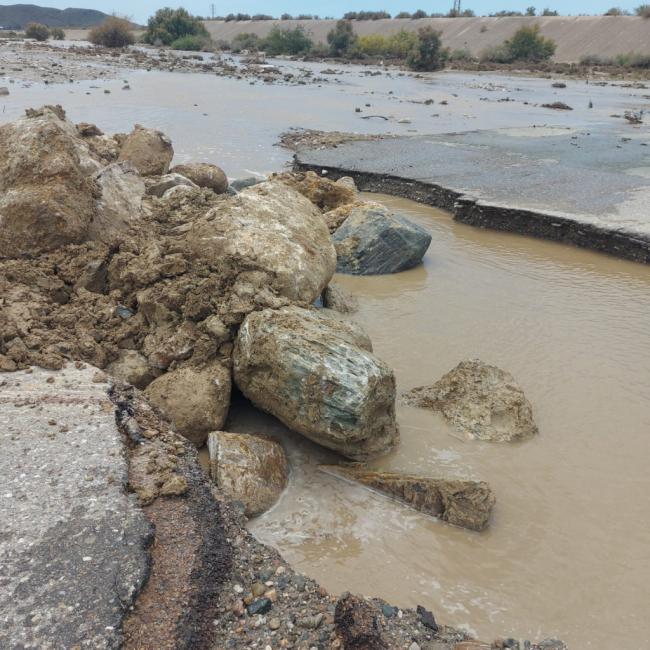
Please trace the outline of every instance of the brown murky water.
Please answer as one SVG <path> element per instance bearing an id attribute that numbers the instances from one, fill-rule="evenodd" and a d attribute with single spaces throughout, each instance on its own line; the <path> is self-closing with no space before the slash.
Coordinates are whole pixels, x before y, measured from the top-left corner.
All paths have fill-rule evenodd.
<path id="1" fill-rule="evenodd" d="M 292 466 L 291 485 L 277 506 L 249 526 L 259 538 L 279 548 L 288 560 L 335 592 L 345 589 L 383 597 L 399 606 L 426 605 L 445 623 L 468 627 L 479 636 L 562 637 L 575 648 L 650 649 L 647 615 L 650 602 L 650 390 L 650 268 L 551 243 L 475 229 L 455 223 L 447 214 L 409 202 L 382 196 L 383 200 L 433 232 L 433 243 L 422 267 L 399 275 L 370 278 L 337 278 L 361 299 L 358 319 L 372 337 L 376 353 L 395 369 L 400 390 L 434 381 L 464 358 L 478 357 L 513 372 L 533 404 L 541 435 L 524 444 L 501 446 L 460 440 L 437 415 L 415 409 L 399 408 L 402 444 L 394 454 L 376 463 L 376 467 L 481 478 L 489 481 L 499 498 L 490 530 L 480 534 L 449 527 L 319 471 L 317 464 L 335 460 L 332 454 L 287 431 L 278 422 L 242 404 L 234 408 L 228 426 L 233 431 L 273 432 L 286 440 Z M 549 124 L 585 128 L 638 105 L 643 91 L 572 83 L 562 97 L 577 109 L 561 116 L 530 105 L 554 100 L 549 80 L 450 74 L 423 82 L 409 77 L 365 77 L 354 67 L 345 68 L 341 86 L 282 88 L 198 75 L 127 72 L 132 91 L 121 92 L 122 79 L 65 85 L 15 84 L 2 105 L 1 123 L 18 117 L 26 107 L 62 102 L 72 119 L 95 122 L 108 132 L 129 130 L 135 121 L 162 129 L 174 138 L 178 163 L 193 158 L 222 164 L 231 177 L 277 169 L 290 159 L 290 153 L 273 146 L 280 132 L 291 126 L 405 134 Z M 390 115 L 392 122 L 362 120 L 353 109 L 371 102 L 373 112 Z M 517 102 L 497 103 L 507 87 Z M 421 103 L 430 97 L 436 100 L 435 108 Z"/>
<path id="2" fill-rule="evenodd" d="M 235 410 L 230 425 L 233 429 L 272 432 L 286 439 L 292 463 L 291 486 L 275 508 L 249 526 L 259 538 L 279 548 L 291 562 L 335 592 L 348 589 L 379 596 L 404 607 L 422 604 L 431 608 L 442 621 L 469 629 L 486 640 L 502 634 L 531 638 L 560 636 L 574 649 L 615 647 L 630 650 L 650 647 L 647 613 L 650 600 L 650 497 L 649 448 L 650 268 L 543 241 L 479 230 L 456 223 L 443 212 L 391 197 L 378 197 L 433 232 L 434 240 L 422 267 L 395 276 L 336 278 L 360 299 L 361 309 L 357 317 L 372 337 L 376 353 L 395 369 L 400 390 L 434 381 L 464 358 L 477 357 L 512 371 L 532 402 L 541 433 L 536 440 L 511 446 L 462 441 L 439 416 L 415 408 L 399 408 L 402 444 L 395 453 L 374 463 L 377 468 L 481 478 L 491 483 L 498 500 L 490 530 L 480 535 L 442 524 L 319 471 L 316 465 L 333 456 L 289 433 L 276 421 L 244 407 Z"/>

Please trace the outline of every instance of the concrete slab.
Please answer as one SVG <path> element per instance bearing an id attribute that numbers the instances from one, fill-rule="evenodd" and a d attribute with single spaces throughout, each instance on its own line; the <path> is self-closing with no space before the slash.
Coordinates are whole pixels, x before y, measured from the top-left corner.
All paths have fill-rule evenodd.
<path id="1" fill-rule="evenodd" d="M 115 408 L 107 396 L 108 385 L 92 381 L 97 369 L 70 365 L 60 372 L 38 370 L 0 374 L 0 521 L 0 648 L 118 648 L 122 642 L 121 626 L 124 615 L 134 601 L 149 572 L 147 545 L 152 531 L 133 495 L 126 494 L 127 462 L 123 441 L 115 420 Z"/>
<path id="2" fill-rule="evenodd" d="M 644 262 L 650 259 L 650 146 L 647 133 L 634 131 L 622 137 L 617 129 L 588 129 L 526 128 L 490 130 L 350 143 L 336 148 L 299 152 L 296 157 L 297 167 L 339 175 L 353 175 L 360 183 L 361 189 L 382 190 L 381 179 L 406 186 L 415 183 L 421 188 L 437 189 L 425 201 L 451 210 L 457 219 L 478 225 L 573 242 L 578 245 L 604 250 L 601 238 L 609 234 L 619 243 L 623 239 L 646 252 L 614 249 L 607 251 Z M 579 230 L 598 231 L 598 243 L 591 236 L 580 239 Z M 536 227 L 545 222 L 562 224 L 554 230 Z M 500 215 L 498 219 L 485 217 L 487 212 Z M 567 226 L 573 232 L 566 237 Z"/>

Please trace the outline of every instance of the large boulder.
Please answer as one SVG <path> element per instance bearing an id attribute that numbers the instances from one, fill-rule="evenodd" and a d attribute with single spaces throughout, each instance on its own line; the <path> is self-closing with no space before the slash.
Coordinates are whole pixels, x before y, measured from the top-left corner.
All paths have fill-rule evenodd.
<path id="1" fill-rule="evenodd" d="M 408 505 L 419 511 L 439 518 L 451 524 L 477 531 L 483 530 L 488 524 L 491 511 L 495 502 L 495 498 L 488 484 L 482 481 L 464 480 L 449 478 L 435 478 L 386 472 L 371 471 L 360 465 L 339 465 L 335 466 L 321 466 L 323 470 L 354 481 Z"/>
<path id="2" fill-rule="evenodd" d="M 533 419 L 532 406 L 511 374 L 496 367 L 476 360 L 462 362 L 433 385 L 415 388 L 403 395 L 403 401 L 407 404 L 441 412 L 459 431 L 471 439 L 501 442 L 523 440 L 531 437 L 538 433 L 538 428 Z"/>
<path id="3" fill-rule="evenodd" d="M 247 189 L 223 202 L 193 222 L 186 235 L 185 243 L 191 255 L 210 264 L 218 263 L 229 269 L 237 269 L 241 272 L 259 271 L 265 276 L 264 284 L 290 300 L 308 304 L 314 301 L 329 282 L 335 270 L 336 256 L 326 225 L 320 212 L 305 198 L 281 182 L 266 182 Z"/>
<path id="4" fill-rule="evenodd" d="M 209 433 L 208 444 L 210 463 L 210 473 L 213 480 L 232 500 L 244 503 L 246 517 L 253 517 L 261 514 L 274 505 L 288 484 L 288 464 L 283 448 L 277 441 L 260 436 L 218 431 Z"/>
<path id="5" fill-rule="evenodd" d="M 77 133 L 75 126 L 65 118 L 65 114 L 60 107 L 45 107 L 39 110 L 28 111 L 28 117 L 0 126 L 0 258 L 6 258 L 37 254 L 55 249 L 66 244 L 82 242 L 86 239 L 89 226 L 96 213 L 96 198 L 99 192 L 93 176 L 101 167 Z"/>
<path id="6" fill-rule="evenodd" d="M 217 194 L 222 194 L 226 192 L 228 188 L 228 180 L 226 175 L 222 169 L 215 165 L 207 163 L 189 163 L 175 166 L 171 171 L 181 175 L 189 179 L 199 187 L 213 190 Z"/>
<path id="7" fill-rule="evenodd" d="M 229 408 L 231 388 L 231 379 L 229 369 L 218 363 L 212 363 L 203 368 L 183 367 L 170 371 L 154 380 L 146 389 L 145 393 L 150 400 L 174 426 L 177 431 L 200 448 L 205 444 L 209 432 L 223 428 Z"/>
<path id="8" fill-rule="evenodd" d="M 124 139 L 119 156 L 119 161 L 130 161 L 142 176 L 157 176 L 166 174 L 169 169 L 174 153 L 171 141 L 162 132 L 136 125 L 133 131 Z"/>
<path id="9" fill-rule="evenodd" d="M 268 309 L 250 314 L 241 326 L 234 351 L 234 377 L 239 388 L 255 405 L 277 417 L 289 427 L 320 444 L 353 459 L 360 460 L 387 452 L 397 444 L 399 435 L 395 419 L 395 379 L 391 369 L 361 346 L 367 345 L 367 337 L 361 335 L 357 328 L 318 311 L 291 306 L 275 310 Z"/>
<path id="10" fill-rule="evenodd" d="M 102 194 L 97 203 L 97 211 L 89 227 L 88 237 L 94 240 L 106 242 L 111 242 L 121 233 L 126 231 L 141 216 L 142 200 L 145 193 L 145 185 L 135 168 L 127 162 L 109 164 L 97 173 L 95 178 Z"/>
<path id="11" fill-rule="evenodd" d="M 378 204 L 365 204 L 354 209 L 332 236 L 337 254 L 337 272 L 355 275 L 373 275 L 394 273 L 414 267 L 420 263 L 431 242 L 431 235 L 418 225 Z"/>
<path id="12" fill-rule="evenodd" d="M 134 350 L 121 350 L 117 359 L 107 366 L 106 370 L 109 374 L 138 388 L 143 389 L 154 379 L 154 374 L 145 357 L 140 353 Z"/>

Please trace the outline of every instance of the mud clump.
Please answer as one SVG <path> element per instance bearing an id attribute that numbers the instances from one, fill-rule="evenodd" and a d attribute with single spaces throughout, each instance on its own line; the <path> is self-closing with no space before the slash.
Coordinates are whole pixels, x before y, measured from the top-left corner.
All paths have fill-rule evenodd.
<path id="1" fill-rule="evenodd" d="M 2 228 L 0 232 L 0 370 L 10 371 L 35 365 L 58 370 L 69 360 L 79 360 L 106 369 L 142 388 L 166 384 L 164 406 L 171 418 L 200 445 L 210 430 L 220 429 L 228 409 L 232 342 L 240 324 L 251 311 L 313 302 L 328 284 L 335 270 L 335 253 L 320 209 L 284 183 L 263 183 L 234 196 L 218 195 L 211 189 L 191 188 L 163 199 L 147 195 L 132 152 L 137 141 L 142 159 L 159 159 L 157 172 L 167 172 L 171 158 L 164 136 L 139 127 L 130 137 L 110 137 L 124 162 L 112 163 L 92 150 L 87 141 L 106 137 L 93 125 L 73 125 L 60 107 L 46 107 L 0 129 L 0 146 L 5 155 L 0 166 Z M 196 391 L 192 398 L 215 393 L 208 409 L 192 400 L 196 413 L 172 404 L 193 393 L 192 382 L 163 380 L 166 373 L 177 379 L 191 375 L 199 377 L 208 369 L 221 380 L 206 391 Z M 141 171 L 152 173 L 154 168 L 141 166 Z M 196 417 L 206 420 L 198 427 Z"/>

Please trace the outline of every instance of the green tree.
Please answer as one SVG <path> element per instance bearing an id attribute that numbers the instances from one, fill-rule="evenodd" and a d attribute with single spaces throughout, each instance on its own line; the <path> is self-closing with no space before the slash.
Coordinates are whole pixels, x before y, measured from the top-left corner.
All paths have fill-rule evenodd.
<path id="1" fill-rule="evenodd" d="M 410 68 L 414 70 L 425 71 L 432 71 L 442 69 L 445 65 L 448 58 L 448 50 L 442 47 L 440 36 L 440 32 L 436 31 L 431 27 L 425 27 L 418 30 L 418 41 L 416 45 L 407 57 L 407 63 Z"/>
<path id="2" fill-rule="evenodd" d="M 271 55 L 286 54 L 295 55 L 307 52 L 313 47 L 313 43 L 301 25 L 293 29 L 281 29 L 277 26 L 273 28 L 264 42 L 264 48 L 267 53 Z"/>
<path id="3" fill-rule="evenodd" d="M 650 18 L 650 5 L 648 4 L 643 4 L 641 5 L 635 9 L 635 14 L 638 16 L 646 18 Z"/>
<path id="4" fill-rule="evenodd" d="M 535 16 L 536 14 L 536 8 L 533 6 L 531 6 L 526 9 L 526 14 L 524 15 L 531 16 Z"/>
<path id="5" fill-rule="evenodd" d="M 186 36 L 198 36 L 208 38 L 210 37 L 202 22 L 199 18 L 192 16 L 185 8 L 173 9 L 167 7 L 157 11 L 155 15 L 149 18 L 147 30 L 143 37 L 144 42 L 150 44 L 157 44 L 170 45 L 175 41 Z"/>
<path id="6" fill-rule="evenodd" d="M 329 45 L 331 55 L 336 56 L 343 56 L 349 53 L 356 43 L 357 37 L 353 29 L 352 23 L 348 20 L 339 20 L 336 24 L 335 28 L 330 31 L 327 36 L 327 41 Z"/>

